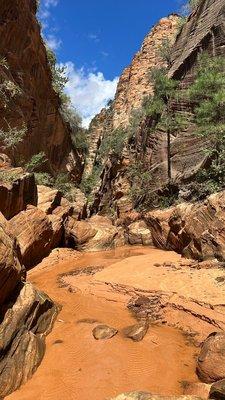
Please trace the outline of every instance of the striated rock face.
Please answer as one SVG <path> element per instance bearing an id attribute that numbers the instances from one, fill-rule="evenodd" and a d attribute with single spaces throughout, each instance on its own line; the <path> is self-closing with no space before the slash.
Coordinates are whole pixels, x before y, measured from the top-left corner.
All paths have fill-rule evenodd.
<path id="1" fill-rule="evenodd" d="M 24 383 L 31 378 L 38 367 L 44 355 L 45 349 L 45 337 L 50 331 L 57 313 L 57 308 L 48 296 L 37 290 L 29 283 L 20 284 L 17 291 L 14 292 L 10 302 L 7 306 L 0 328 L 0 349 L 1 353 L 0 368 L 0 396 L 4 397 L 20 387 Z"/>
<path id="2" fill-rule="evenodd" d="M 6 173 L 14 174 L 19 176 L 10 184 L 0 182 L 0 210 L 7 219 L 11 219 L 13 217 L 21 211 L 26 209 L 27 205 L 37 205 L 37 188 L 35 183 L 35 179 L 33 174 L 24 173 L 19 167 L 14 169 L 6 170 Z M 1 174 L 0 179 L 1 181 Z"/>
<path id="3" fill-rule="evenodd" d="M 50 331 L 58 310 L 52 301 L 43 293 L 39 292 L 30 284 L 24 282 L 25 276 L 24 271 L 20 263 L 21 256 L 18 245 L 9 233 L 9 228 L 8 223 L 1 214 L 0 219 L 0 310 L 1 317 L 0 332 L 0 398 L 3 398 L 19 387 L 23 383 L 27 381 L 33 374 L 39 365 L 43 357 L 45 348 L 45 337 Z"/>
<path id="4" fill-rule="evenodd" d="M 139 52 L 135 55 L 130 66 L 125 69 L 120 78 L 113 106 L 114 111 L 113 114 L 113 128 L 116 128 L 120 126 L 125 126 L 128 124 L 131 113 L 133 109 L 139 109 L 145 96 L 153 94 L 153 86 L 149 78 L 150 69 L 155 67 L 159 68 L 165 65 L 165 61 L 162 60 L 159 49 L 164 40 L 174 41 L 175 39 L 179 17 L 176 15 L 170 15 L 169 17 L 161 19 L 153 28 L 146 37 Z"/>
<path id="5" fill-rule="evenodd" d="M 73 218 L 69 218 L 66 224 L 65 229 L 65 238 L 67 246 L 68 246 L 84 251 L 96 251 L 113 248 L 121 243 L 123 232 L 120 232 L 120 229 L 114 226 L 109 218 L 105 217 L 98 216 L 94 216 L 86 221 L 78 221 Z"/>
<path id="6" fill-rule="evenodd" d="M 160 46 L 165 39 L 171 41 L 175 40 L 176 31 L 179 18 L 177 15 L 173 15 L 162 19 L 153 28 L 146 37 L 139 52 L 134 57 L 129 67 L 126 68 L 122 74 L 119 81 L 114 101 L 108 109 L 103 109 L 100 114 L 95 117 L 90 125 L 89 136 L 89 155 L 86 162 L 85 173 L 86 176 L 91 174 L 97 154 L 98 149 L 103 137 L 108 135 L 114 129 L 118 128 L 119 126 L 126 127 L 129 121 L 132 110 L 137 109 L 141 106 L 144 97 L 153 93 L 153 87 L 149 79 L 149 70 L 152 68 L 165 65 L 165 61 L 162 60 L 159 50 Z"/>
<path id="7" fill-rule="evenodd" d="M 42 211 L 35 207 L 31 207 L 25 211 L 23 211 L 17 215 L 9 221 L 9 227 L 10 231 L 14 234 L 18 241 L 20 247 L 22 258 L 23 264 L 28 268 L 29 268 L 36 264 L 49 254 L 51 250 L 51 243 L 53 235 L 53 230 L 52 225 L 46 214 Z"/>
<path id="8" fill-rule="evenodd" d="M 1 213 L 0 216 L 0 304 L 4 303 L 9 296 L 15 288 L 18 283 L 21 279 L 22 272 L 22 268 L 18 259 L 17 254 L 18 250 L 18 246 L 13 237 L 9 234 L 7 222 Z"/>
<path id="9" fill-rule="evenodd" d="M 143 166 L 149 175 L 148 192 L 153 198 L 157 198 L 160 192 L 168 183 L 168 147 L 166 129 L 162 128 L 152 129 L 154 124 L 151 118 L 147 116 L 141 120 L 128 144 L 117 158 L 111 155 L 104 165 L 101 177 L 101 182 L 91 212 L 96 213 L 107 213 L 107 208 L 115 209 L 117 217 L 121 218 L 133 208 L 140 206 L 144 203 L 144 195 L 135 205 L 130 196 L 133 181 L 129 175 L 129 167 L 134 165 Z M 206 0 L 200 2 L 199 7 L 193 12 L 177 37 L 171 52 L 171 65 L 168 73 L 169 77 L 174 78 L 180 81 L 180 91 L 186 90 L 194 78 L 199 53 L 206 51 L 213 55 L 224 54 L 224 46 L 225 34 L 224 25 L 225 15 L 224 2 L 220 0 Z M 111 130 L 119 126 L 127 127 L 131 109 L 139 107 L 145 95 L 152 94 L 153 88 L 151 82 L 146 85 L 149 68 L 153 66 L 161 67 L 162 63 L 156 54 L 163 37 L 172 38 L 176 31 L 177 21 L 177 16 L 172 16 L 167 19 L 162 19 L 145 39 L 142 49 L 135 57 L 130 67 L 125 70 L 120 79 L 116 96 L 111 108 Z M 207 156 L 205 150 L 207 144 L 206 139 L 196 135 L 196 127 L 192 121 L 194 105 L 182 98 L 182 93 L 180 99 L 171 101 L 171 108 L 180 115 L 184 115 L 189 122 L 187 127 L 178 129 L 171 137 L 170 159 L 172 180 L 176 188 L 175 198 L 190 200 L 192 193 L 189 189 L 190 182 L 194 180 L 197 172 L 203 167 L 207 165 Z M 104 130 L 103 126 L 109 126 L 109 118 L 101 119 L 94 133 Z M 146 207 L 152 210 L 155 206 L 153 200 Z M 107 128 L 103 137 L 107 135 Z"/>
<path id="10" fill-rule="evenodd" d="M 0 129 L 8 130 L 8 126 L 21 128 L 24 124 L 27 131 L 24 139 L 10 155 L 15 163 L 21 160 L 27 161 L 35 154 L 44 151 L 48 159 L 46 169 L 54 174 L 58 171 L 69 169 L 77 179 L 82 173 L 82 166 L 78 154 L 73 153 L 68 127 L 64 124 L 59 111 L 59 99 L 52 87 L 50 70 L 47 59 L 46 50 L 40 35 L 40 27 L 35 17 L 37 0 L 2 0 L 0 6 L 0 34 L 1 38 L 0 49 L 0 58 L 5 60 L 0 67 L 0 84 L 1 88 L 0 105 Z"/>
<path id="11" fill-rule="evenodd" d="M 185 203 L 169 209 L 150 212 L 144 215 L 144 219 L 152 234 L 152 239 L 153 245 L 159 248 L 173 250 L 188 258 L 193 258 L 199 260 L 212 259 L 216 258 L 221 261 L 225 261 L 225 237 L 224 233 L 225 219 L 224 203 L 225 195 L 225 191 L 211 195 L 205 202 L 193 204 Z"/>

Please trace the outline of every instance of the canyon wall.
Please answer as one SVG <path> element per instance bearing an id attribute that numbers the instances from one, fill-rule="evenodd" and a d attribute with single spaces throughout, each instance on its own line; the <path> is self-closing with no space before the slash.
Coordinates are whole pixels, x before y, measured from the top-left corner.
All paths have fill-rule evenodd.
<path id="1" fill-rule="evenodd" d="M 196 174 L 207 162 L 207 157 L 205 151 L 208 141 L 197 135 L 195 126 L 193 122 L 193 104 L 184 98 L 181 100 L 182 94 L 194 80 L 195 72 L 199 53 L 206 51 L 213 55 L 224 54 L 224 47 L 225 33 L 224 29 L 225 9 L 223 1 L 219 0 L 205 0 L 194 10 L 178 33 L 175 42 L 170 51 L 171 64 L 168 71 L 168 76 L 180 81 L 179 87 L 180 95 L 178 100 L 173 100 L 170 107 L 178 114 L 185 117 L 188 122 L 184 127 L 171 134 L 170 164 L 171 168 L 171 176 L 173 184 L 172 193 L 178 200 L 192 200 L 192 194 L 189 183 L 193 181 Z M 104 163 L 101 175 L 100 188 L 95 195 L 95 200 L 90 212 L 97 212 L 106 213 L 109 208 L 120 218 L 135 207 L 130 195 L 132 184 L 128 171 L 130 166 L 142 163 L 143 171 L 147 171 L 149 175 L 148 190 L 152 195 L 157 197 L 159 192 L 168 184 L 168 141 L 166 129 L 160 128 L 152 129 L 152 118 L 144 116 L 135 128 L 132 139 L 129 139 L 120 155 L 115 157 L 112 153 Z M 140 52 L 134 59 L 132 64 L 124 72 L 121 77 L 115 99 L 111 107 L 111 130 L 120 127 L 129 128 L 128 122 L 132 109 L 139 109 L 145 96 L 153 94 L 153 84 L 147 80 L 150 68 L 155 66 L 159 67 L 163 65 L 158 56 L 157 50 L 162 42 L 162 38 L 166 36 L 173 38 L 177 31 L 178 16 L 171 16 L 167 19 L 162 19 L 147 37 Z M 101 124 L 91 131 L 95 133 L 106 123 L 106 119 L 102 118 Z M 105 130 L 105 137 L 109 133 Z M 148 207 L 155 208 L 153 204 Z"/>
<path id="2" fill-rule="evenodd" d="M 81 161 L 77 152 L 73 151 L 69 131 L 60 114 L 60 101 L 58 96 L 52 88 L 51 73 L 44 44 L 40 34 L 40 26 L 36 19 L 37 0 L 2 0 L 0 4 L 0 34 L 1 38 L 0 47 L 0 129 L 7 131 L 11 128 L 20 129 L 25 126 L 26 133 L 22 142 L 17 145 L 15 150 L 2 149 L 8 153 L 16 164 L 27 161 L 35 154 L 44 151 L 48 159 L 45 169 L 54 175 L 57 171 L 68 170 L 72 172 L 75 178 L 80 176 L 82 168 Z"/>

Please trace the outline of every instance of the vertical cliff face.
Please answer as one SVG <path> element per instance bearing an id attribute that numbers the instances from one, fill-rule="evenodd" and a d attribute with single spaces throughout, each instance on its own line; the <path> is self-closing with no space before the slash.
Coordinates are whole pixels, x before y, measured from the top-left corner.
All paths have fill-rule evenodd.
<path id="1" fill-rule="evenodd" d="M 145 115 L 135 129 L 132 140 L 128 142 L 120 157 L 110 156 L 104 165 L 100 188 L 97 193 L 92 212 L 104 212 L 106 204 L 114 208 L 118 217 L 122 217 L 126 213 L 132 210 L 134 204 L 131 200 L 130 195 L 132 184 L 128 171 L 129 167 L 140 161 L 149 175 L 148 190 L 154 196 L 162 192 L 169 182 L 168 173 L 168 147 L 166 127 L 159 126 L 152 130 L 152 119 Z M 178 35 L 171 50 L 171 66 L 168 72 L 168 76 L 179 81 L 179 93 L 185 92 L 189 85 L 194 81 L 199 54 L 206 51 L 214 56 L 225 54 L 224 44 L 225 40 L 225 6 L 223 0 L 202 0 L 190 16 Z M 131 110 L 139 108 L 145 95 L 153 94 L 153 85 L 147 80 L 149 68 L 162 66 L 163 62 L 159 58 L 157 50 L 164 37 L 173 37 L 176 31 L 178 17 L 172 16 L 160 21 L 147 37 L 141 50 L 135 57 L 130 67 L 125 70 L 121 77 L 115 99 L 112 106 L 111 126 L 112 130 L 120 126 L 127 128 Z M 170 107 L 177 113 L 184 116 L 187 122 L 185 127 L 180 127 L 170 135 L 170 158 L 171 176 L 176 192 L 176 198 L 183 200 L 191 200 L 191 191 L 189 187 L 189 182 L 193 181 L 196 174 L 208 161 L 205 150 L 208 141 L 196 134 L 196 127 L 194 123 L 194 105 L 181 94 L 178 99 L 171 102 Z"/>
<path id="2" fill-rule="evenodd" d="M 22 142 L 17 147 L 15 154 L 8 152 L 18 163 L 21 159 L 27 161 L 34 154 L 44 151 L 49 161 L 47 167 L 53 174 L 58 171 L 68 169 L 74 172 L 74 175 L 79 175 L 80 161 L 78 155 L 73 152 L 68 128 L 62 120 L 59 110 L 59 99 L 52 87 L 50 70 L 47 59 L 46 50 L 40 34 L 40 27 L 36 19 L 36 0 L 1 0 L 0 5 L 0 128 L 7 132 L 9 127 L 20 129 L 23 125 L 26 129 L 26 133 Z"/>
<path id="3" fill-rule="evenodd" d="M 159 22 L 149 33 L 144 40 L 140 51 L 134 57 L 130 65 L 123 72 L 120 78 L 114 100 L 108 109 L 103 109 L 100 114 L 95 117 L 90 125 L 89 136 L 89 154 L 86 160 L 85 177 L 92 173 L 95 160 L 96 160 L 98 149 L 101 143 L 102 139 L 115 129 L 119 127 L 127 127 L 131 114 L 134 109 L 139 109 L 145 96 L 153 94 L 153 86 L 150 81 L 149 76 L 149 69 L 165 65 L 165 61 L 161 57 L 159 49 L 163 42 L 168 40 L 173 42 L 175 39 L 179 17 L 176 15 L 172 15 L 166 18 L 162 18 Z"/>
<path id="4" fill-rule="evenodd" d="M 120 126 L 127 126 L 129 122 L 129 119 L 133 109 L 138 109 L 141 107 L 144 97 L 153 94 L 153 85 L 150 80 L 149 76 L 151 67 L 152 68 L 165 66 L 165 60 L 162 59 L 160 52 L 160 47 L 165 40 L 172 43 L 175 39 L 179 17 L 176 15 L 170 15 L 169 17 L 161 19 L 153 28 L 146 37 L 139 52 L 134 57 L 130 65 L 125 69 L 120 78 L 113 106 L 113 127 L 114 129 Z"/>
<path id="5" fill-rule="evenodd" d="M 157 67 L 164 67 L 166 63 L 160 52 L 160 48 L 164 42 L 172 43 L 175 41 L 179 18 L 177 15 L 170 15 L 169 17 L 163 18 L 154 26 L 146 37 L 139 52 L 134 57 L 130 65 L 125 69 L 120 78 L 114 100 L 108 109 L 103 109 L 101 113 L 95 117 L 91 124 L 89 132 L 89 154 L 86 161 L 85 176 L 91 175 L 98 153 L 98 149 L 102 141 L 116 129 L 121 128 L 126 129 L 133 111 L 140 108 L 145 97 L 153 94 L 153 84 L 150 79 L 150 70 Z M 133 207 L 127 196 L 130 186 L 126 172 L 126 167 L 133 157 L 132 152 L 128 149 L 124 149 L 124 160 L 119 160 L 115 158 L 107 160 L 103 172 L 101 186 L 94 203 L 93 212 L 99 211 L 103 209 L 106 203 L 110 205 L 115 202 L 124 213 Z"/>

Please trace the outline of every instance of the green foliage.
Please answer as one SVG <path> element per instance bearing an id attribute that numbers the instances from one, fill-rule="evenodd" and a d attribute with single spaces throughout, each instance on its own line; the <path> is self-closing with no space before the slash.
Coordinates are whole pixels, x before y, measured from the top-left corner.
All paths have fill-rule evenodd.
<path id="1" fill-rule="evenodd" d="M 46 49 L 48 61 L 51 69 L 52 75 L 52 81 L 53 87 L 56 93 L 58 93 L 60 97 L 64 98 L 65 94 L 64 95 L 64 90 L 65 86 L 68 81 L 68 79 L 66 75 L 66 67 L 57 65 L 57 62 L 56 57 L 53 51 L 46 45 Z"/>
<path id="2" fill-rule="evenodd" d="M 121 154 L 127 141 L 128 137 L 128 132 L 126 131 L 122 128 L 118 128 L 114 130 L 111 133 L 104 137 L 100 146 L 99 151 L 99 155 L 100 159 L 102 159 L 106 157 L 110 154 L 114 155 L 118 157 L 122 155 Z"/>
<path id="3" fill-rule="evenodd" d="M 84 153 L 87 153 L 88 149 L 87 134 L 87 132 L 81 125 L 82 120 L 77 111 L 72 105 L 70 101 L 67 98 L 67 101 L 62 104 L 61 109 L 61 114 L 65 122 L 69 125 L 72 143 L 75 149 Z"/>
<path id="4" fill-rule="evenodd" d="M 54 184 L 54 179 L 49 173 L 37 172 L 39 173 L 35 173 L 35 178 L 36 182 L 38 185 L 42 185 L 52 187 Z"/>
<path id="5" fill-rule="evenodd" d="M 183 28 L 183 27 L 187 21 L 187 17 L 184 15 L 182 16 L 180 16 L 179 20 L 178 18 L 177 29 L 177 35 L 179 35 Z"/>
<path id="6" fill-rule="evenodd" d="M 47 161 L 47 160 L 46 156 L 44 152 L 40 152 L 40 153 L 33 155 L 30 161 L 25 165 L 25 169 L 29 172 L 37 172 Z"/>
<path id="7" fill-rule="evenodd" d="M 84 192 L 86 196 L 90 196 L 92 192 L 98 183 L 100 178 L 101 170 L 102 169 L 98 166 L 96 166 L 93 168 L 93 172 L 87 177 L 83 177 L 82 181 L 80 185 L 80 189 Z"/>
<path id="8" fill-rule="evenodd" d="M 15 149 L 18 144 L 23 141 L 25 135 L 27 131 L 27 129 L 25 125 L 21 126 L 23 127 L 19 129 L 17 127 L 13 127 L 13 129 L 7 122 L 7 130 L 0 129 L 0 141 L 4 142 L 3 143 L 3 148 L 6 149 Z"/>
<path id="9" fill-rule="evenodd" d="M 158 51 L 159 55 L 162 59 L 162 60 L 166 62 L 167 66 L 170 66 L 172 61 L 171 59 L 172 49 L 171 41 L 167 38 L 164 38 L 162 41 L 161 46 L 160 44 L 159 49 Z"/>
<path id="10" fill-rule="evenodd" d="M 130 197 L 131 197 L 133 204 L 135 208 L 139 206 L 141 203 L 143 207 L 146 203 L 146 196 L 148 193 L 149 187 L 151 183 L 151 176 L 149 172 L 144 167 L 143 163 L 141 162 L 136 161 L 129 166 L 128 172 L 128 176 L 131 183 Z"/>
<path id="11" fill-rule="evenodd" d="M 74 185 L 70 178 L 69 174 L 65 173 L 60 173 L 56 178 L 54 182 L 54 187 L 58 189 L 63 195 L 69 199 L 71 199 L 71 194 L 74 188 Z"/>
<path id="12" fill-rule="evenodd" d="M 206 152 L 210 163 L 209 167 L 203 172 L 195 178 L 201 182 L 202 176 L 206 182 L 207 180 L 207 193 L 225 187 L 225 93 L 225 59 L 222 57 L 212 57 L 205 53 L 200 59 L 196 73 L 196 79 L 189 89 L 188 92 L 191 100 L 195 102 L 195 122 L 197 126 L 196 134 L 205 137 L 208 144 Z"/>
<path id="13" fill-rule="evenodd" d="M 16 171 L 4 170 L 6 171 L 0 171 L 0 182 L 4 183 L 8 183 L 10 184 L 17 180 L 20 177 L 21 173 L 19 173 Z"/>
<path id="14" fill-rule="evenodd" d="M 167 70 L 164 68 L 160 68 L 162 69 L 152 69 L 150 72 L 150 79 L 153 80 L 154 84 L 154 97 L 166 102 L 175 95 L 177 89 L 179 84 L 179 81 L 172 79 L 168 78 L 167 74 Z"/>

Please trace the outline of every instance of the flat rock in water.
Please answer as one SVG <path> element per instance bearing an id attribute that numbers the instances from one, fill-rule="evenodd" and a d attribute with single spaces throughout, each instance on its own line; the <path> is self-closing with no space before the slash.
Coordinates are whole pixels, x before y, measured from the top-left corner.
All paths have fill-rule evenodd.
<path id="1" fill-rule="evenodd" d="M 138 342 L 138 341 L 142 341 L 148 331 L 149 327 L 149 324 L 145 322 L 146 323 L 141 323 L 125 328 L 123 332 L 126 337 Z"/>
<path id="2" fill-rule="evenodd" d="M 115 329 L 106 325 L 99 325 L 95 327 L 92 332 L 93 332 L 93 335 L 96 340 L 102 340 L 109 339 L 116 335 L 118 332 L 119 331 Z"/>

